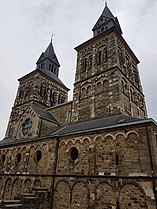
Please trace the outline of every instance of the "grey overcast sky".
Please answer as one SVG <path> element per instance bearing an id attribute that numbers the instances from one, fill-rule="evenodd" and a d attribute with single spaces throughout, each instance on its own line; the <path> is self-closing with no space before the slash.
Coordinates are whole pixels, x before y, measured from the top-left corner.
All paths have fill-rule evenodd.
<path id="1" fill-rule="evenodd" d="M 104 9 L 104 2 L 101 0 L 30 0 L 0 0 L 0 50 L 0 139 L 3 138 L 15 97 L 18 85 L 17 79 L 35 69 L 35 64 L 42 51 L 44 51 L 50 41 L 50 36 L 53 32 L 55 34 L 53 42 L 55 50 L 61 65 L 60 72 L 60 79 L 71 89 L 73 88 L 76 60 L 76 52 L 73 48 L 92 37 L 92 28 Z M 157 120 L 157 68 L 156 70 L 157 62 L 157 0 L 108 0 L 108 5 L 113 14 L 118 17 L 120 23 L 123 31 L 123 36 L 141 62 L 139 67 L 144 93 L 146 96 L 146 100 L 148 112 L 148 116 Z M 70 99 L 72 99 L 72 90 L 70 93 Z"/>

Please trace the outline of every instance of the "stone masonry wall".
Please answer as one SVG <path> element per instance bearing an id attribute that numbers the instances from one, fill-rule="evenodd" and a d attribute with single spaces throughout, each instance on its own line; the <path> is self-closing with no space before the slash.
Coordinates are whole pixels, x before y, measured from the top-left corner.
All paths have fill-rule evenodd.
<path id="1" fill-rule="evenodd" d="M 35 142 L 30 144 L 18 145 L 4 148 L 0 150 L 0 171 L 3 175 L 0 176 L 0 199 L 13 199 L 19 194 L 31 191 L 33 187 L 46 188 L 51 191 L 52 177 L 45 177 L 46 174 L 52 174 L 54 173 L 56 158 L 56 140 L 49 140 L 51 141 L 39 142 Z"/>
<path id="2" fill-rule="evenodd" d="M 153 190 L 153 182 L 149 178 L 152 173 L 150 161 L 150 158 L 146 127 L 128 128 L 127 127 L 120 130 L 107 131 L 91 134 L 75 136 L 65 137 L 60 140 L 58 155 L 57 174 L 62 175 L 69 175 L 69 177 L 59 177 L 55 179 L 55 187 L 53 201 L 53 209 L 65 209 L 63 208 L 73 209 L 78 208 L 85 209 L 89 208 L 94 209 L 123 209 L 134 208 L 138 209 L 142 208 L 147 209 L 156 209 L 154 200 L 155 198 Z M 131 178 L 133 176 L 145 176 L 145 179 L 141 179 Z M 99 178 L 91 177 L 98 174 Z M 106 174 L 107 178 L 100 178 Z M 122 176 L 122 178 L 118 178 L 118 176 Z M 154 130 L 150 127 L 151 131 Z M 70 177 L 71 174 L 74 177 Z"/>

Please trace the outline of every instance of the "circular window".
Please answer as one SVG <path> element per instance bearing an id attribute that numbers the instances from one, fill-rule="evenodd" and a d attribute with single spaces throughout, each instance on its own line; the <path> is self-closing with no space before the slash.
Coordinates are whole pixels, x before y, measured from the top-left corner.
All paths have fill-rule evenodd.
<path id="1" fill-rule="evenodd" d="M 32 127 L 32 122 L 29 117 L 28 119 L 26 119 L 24 123 L 22 125 L 22 132 L 24 136 L 28 134 L 29 134 L 30 131 Z"/>
<path id="2" fill-rule="evenodd" d="M 35 162 L 37 163 L 41 160 L 42 156 L 42 153 L 39 149 L 35 154 Z"/>
<path id="3" fill-rule="evenodd" d="M 3 154 L 1 158 L 2 165 L 4 165 L 5 161 L 5 154 Z"/>
<path id="4" fill-rule="evenodd" d="M 75 148 L 72 148 L 70 153 L 71 159 L 75 161 L 78 157 L 78 149 L 74 147 Z"/>
<path id="5" fill-rule="evenodd" d="M 16 162 L 17 164 L 20 163 L 21 159 L 21 154 L 19 152 L 16 156 Z"/>

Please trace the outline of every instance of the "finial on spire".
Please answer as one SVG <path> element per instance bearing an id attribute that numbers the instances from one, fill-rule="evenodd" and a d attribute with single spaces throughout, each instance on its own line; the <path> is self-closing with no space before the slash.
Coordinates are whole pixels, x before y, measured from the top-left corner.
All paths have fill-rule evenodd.
<path id="1" fill-rule="evenodd" d="M 107 6 L 107 0 L 103 0 L 104 3 L 105 1 L 105 6 Z"/>
<path id="2" fill-rule="evenodd" d="M 53 34 L 49 37 L 51 37 L 51 43 L 53 39 L 53 36 L 56 34 Z"/>

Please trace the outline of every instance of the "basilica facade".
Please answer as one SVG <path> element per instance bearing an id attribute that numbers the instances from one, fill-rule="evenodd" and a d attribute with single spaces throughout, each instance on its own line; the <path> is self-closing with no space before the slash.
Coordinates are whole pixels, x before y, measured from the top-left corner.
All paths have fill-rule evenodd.
<path id="1" fill-rule="evenodd" d="M 127 209 L 157 209 L 157 125 L 155 121 L 147 117 L 147 111 L 138 68 L 139 60 L 122 36 L 122 31 L 117 17 L 114 16 L 106 4 L 102 13 L 93 28 L 93 37 L 76 47 L 77 55 L 76 69 L 72 101 L 68 101 L 68 89 L 58 77 L 60 65 L 51 40 L 47 48 L 40 56 L 36 64 L 36 69 L 19 79 L 19 86 L 8 124 L 5 138 L 0 141 L 0 208 L 31 209 Z"/>

